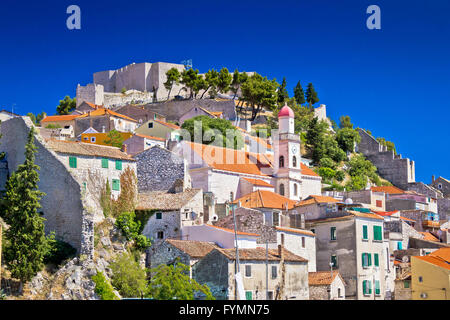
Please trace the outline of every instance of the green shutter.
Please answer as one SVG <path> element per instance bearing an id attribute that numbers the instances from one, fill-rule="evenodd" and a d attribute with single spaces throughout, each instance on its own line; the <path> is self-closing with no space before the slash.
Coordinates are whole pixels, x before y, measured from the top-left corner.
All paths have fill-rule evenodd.
<path id="1" fill-rule="evenodd" d="M 367 280 L 369 290 L 368 293 L 371 294 L 372 292 L 371 281 Z"/>
<path id="2" fill-rule="evenodd" d="M 114 179 L 112 181 L 112 190 L 119 191 L 120 191 L 120 180 Z"/>
<path id="3" fill-rule="evenodd" d="M 409 281 L 406 281 L 405 279 L 404 284 L 404 288 L 409 288 L 410 286 L 410 285 Z"/>
<path id="4" fill-rule="evenodd" d="M 246 291 L 246 300 L 252 300 L 252 291 Z"/>
<path id="5" fill-rule="evenodd" d="M 380 293 L 380 283 L 377 279 L 375 282 L 375 294 L 379 295 Z"/>
<path id="6" fill-rule="evenodd" d="M 367 292 L 367 281 L 365 280 L 363 280 L 363 294 L 366 294 Z"/>
<path id="7" fill-rule="evenodd" d="M 330 231 L 331 235 L 330 233 L 330 239 L 332 240 L 336 240 L 336 227 L 331 227 Z"/>
<path id="8" fill-rule="evenodd" d="M 75 157 L 69 157 L 69 166 L 72 168 L 77 168 L 77 158 Z"/>
<path id="9" fill-rule="evenodd" d="M 108 168 L 109 160 L 104 158 L 102 160 L 102 168 Z"/>
<path id="10" fill-rule="evenodd" d="M 397 244 L 397 248 L 398 250 L 402 250 L 402 243 L 400 240 Z"/>
<path id="11" fill-rule="evenodd" d="M 363 225 L 363 239 L 368 239 L 368 229 L 367 225 Z"/>
<path id="12" fill-rule="evenodd" d="M 368 255 L 368 266 L 371 266 L 372 264 L 371 258 L 371 254 L 370 253 L 366 254 Z"/>
<path id="13" fill-rule="evenodd" d="M 116 162 L 116 169 L 118 170 L 122 170 L 122 160 L 116 160 L 115 164 Z"/>
<path id="14" fill-rule="evenodd" d="M 376 252 L 374 255 L 374 264 L 375 266 L 379 266 L 379 256 Z"/>
<path id="15" fill-rule="evenodd" d="M 374 236 L 374 240 L 378 240 L 381 241 L 382 239 L 382 230 L 381 226 L 373 226 Z"/>
<path id="16" fill-rule="evenodd" d="M 365 253 L 362 253 L 362 266 L 365 267 L 366 266 L 365 261 Z"/>

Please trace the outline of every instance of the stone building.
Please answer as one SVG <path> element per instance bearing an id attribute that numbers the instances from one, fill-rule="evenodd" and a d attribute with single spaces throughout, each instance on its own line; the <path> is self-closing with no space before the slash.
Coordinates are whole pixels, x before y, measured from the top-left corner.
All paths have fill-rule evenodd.
<path id="1" fill-rule="evenodd" d="M 179 121 L 180 125 L 182 125 L 184 121 L 185 121 L 194 117 L 203 115 L 214 119 L 214 118 L 218 118 L 223 119 L 223 112 L 219 111 L 219 112 L 210 111 L 200 106 L 194 106 L 188 111 L 180 117 Z"/>
<path id="2" fill-rule="evenodd" d="M 3 110 L 0 111 L 0 121 L 3 122 L 4 122 L 10 119 L 15 117 L 19 117 L 19 115 L 9 111 L 3 109 Z"/>
<path id="3" fill-rule="evenodd" d="M 182 228 L 186 226 L 198 226 L 203 224 L 203 195 L 201 189 L 180 189 L 173 192 L 161 191 L 155 191 L 138 194 L 138 204 L 136 208 L 136 215 L 150 213 L 148 220 L 145 225 L 142 234 L 152 240 L 152 245 L 156 245 L 166 239 L 182 239 Z"/>
<path id="4" fill-rule="evenodd" d="M 152 246 L 148 251 L 146 264 L 148 268 L 155 268 L 161 264 L 170 265 L 178 262 L 191 267 L 190 272 L 190 276 L 192 279 L 192 266 L 214 249 L 219 247 L 213 243 L 209 242 L 186 240 L 167 239 L 156 246 Z"/>
<path id="5" fill-rule="evenodd" d="M 51 126 L 64 128 L 72 126 L 74 129 L 75 127 L 75 119 L 80 115 L 77 114 L 73 115 L 63 115 L 47 116 L 43 119 L 41 120 L 40 125 L 44 128 L 48 127 L 46 126 Z"/>
<path id="6" fill-rule="evenodd" d="M 401 155 L 397 155 L 392 151 L 388 151 L 386 146 L 381 145 L 375 138 L 364 130 L 365 129 L 357 128 L 361 138 L 361 142 L 357 146 L 356 151 L 361 153 L 377 167 L 378 173 L 381 177 L 389 181 L 397 187 L 406 189 L 409 183 L 415 182 L 415 162 L 407 158 L 402 158 Z"/>
<path id="7" fill-rule="evenodd" d="M 165 139 L 157 137 L 148 136 L 139 134 L 135 134 L 123 142 L 123 145 L 126 146 L 127 153 L 133 156 L 156 145 L 160 147 L 165 147 Z"/>
<path id="8" fill-rule="evenodd" d="M 174 124 L 166 122 L 161 121 L 157 119 L 152 119 L 143 123 L 134 131 L 138 134 L 162 138 L 166 140 L 173 141 L 173 140 L 180 141 L 180 136 L 179 132 L 180 127 Z"/>
<path id="9" fill-rule="evenodd" d="M 75 134 L 77 138 L 81 133 L 85 132 L 88 128 L 92 128 L 99 132 L 108 132 L 112 130 L 116 130 L 122 132 L 134 132 L 138 126 L 138 122 L 131 118 L 108 109 L 103 108 L 99 108 L 95 110 L 81 115 L 78 115 L 75 119 Z"/>
<path id="10" fill-rule="evenodd" d="M 116 107 L 114 111 L 129 117 L 137 121 L 141 124 L 148 121 L 149 120 L 155 120 L 155 119 L 166 123 L 166 119 L 164 115 L 158 113 L 139 105 L 126 105 L 117 108 Z"/>
<path id="11" fill-rule="evenodd" d="M 379 189 L 373 188 L 367 190 L 363 190 L 346 192 L 344 199 L 352 199 L 353 203 L 358 203 L 367 204 L 370 208 L 374 210 L 385 211 L 386 209 L 386 197 L 384 191 L 374 191 Z"/>
<path id="12" fill-rule="evenodd" d="M 433 175 L 431 186 L 440 191 L 441 191 L 444 197 L 450 197 L 450 181 L 442 177 L 441 176 L 436 179 L 435 180 Z"/>
<path id="13" fill-rule="evenodd" d="M 266 257 L 266 250 L 262 248 L 248 249 L 239 249 L 239 270 L 242 276 L 243 286 L 246 300 L 266 300 L 266 289 L 268 289 L 268 300 L 309 300 L 307 260 L 284 249 L 280 245 L 278 249 L 270 249 Z M 214 249 L 202 259 L 193 266 L 193 278 L 201 284 L 207 284 L 215 298 L 219 300 L 234 300 L 236 296 L 236 289 L 234 276 L 238 271 L 236 265 L 236 256 L 235 249 Z M 266 286 L 266 258 L 269 272 L 268 288 Z"/>
<path id="14" fill-rule="evenodd" d="M 318 272 L 309 272 L 309 288 L 310 300 L 345 300 L 345 283 L 338 271 L 320 271 Z"/>
<path id="15" fill-rule="evenodd" d="M 134 155 L 137 165 L 138 189 L 139 192 L 145 192 L 163 190 L 169 190 L 177 180 L 182 179 L 185 188 L 191 188 L 191 179 L 189 174 L 186 160 L 170 151 L 157 145 L 152 147 Z"/>

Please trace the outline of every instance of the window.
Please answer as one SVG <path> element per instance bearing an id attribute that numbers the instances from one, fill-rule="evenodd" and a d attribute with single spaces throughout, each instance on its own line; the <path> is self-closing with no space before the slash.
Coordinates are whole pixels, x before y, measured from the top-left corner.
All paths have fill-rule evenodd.
<path id="1" fill-rule="evenodd" d="M 103 158 L 102 161 L 102 168 L 108 168 L 109 160 L 105 158 Z"/>
<path id="2" fill-rule="evenodd" d="M 311 229 L 310 231 L 315 234 L 315 229 Z"/>
<path id="3" fill-rule="evenodd" d="M 380 226 L 373 226 L 374 240 L 375 241 L 382 241 L 382 227 Z"/>
<path id="4" fill-rule="evenodd" d="M 372 290 L 371 285 L 371 281 L 367 280 L 364 280 L 363 283 L 363 293 L 364 295 L 368 295 L 371 294 Z"/>
<path id="5" fill-rule="evenodd" d="M 245 277 L 251 277 L 251 265 L 245 265 Z"/>
<path id="6" fill-rule="evenodd" d="M 280 195 L 284 196 L 285 193 L 284 184 L 280 184 L 279 189 L 279 191 Z"/>
<path id="7" fill-rule="evenodd" d="M 273 291 L 268 291 L 268 295 L 267 299 L 269 300 L 273 300 Z"/>
<path id="8" fill-rule="evenodd" d="M 382 207 L 382 200 L 376 200 L 376 206 L 378 207 Z"/>
<path id="9" fill-rule="evenodd" d="M 117 170 L 122 170 L 122 160 L 116 160 L 115 162 L 115 166 Z"/>
<path id="10" fill-rule="evenodd" d="M 374 266 L 378 266 L 377 267 L 379 266 L 379 257 L 378 253 L 374 253 Z"/>
<path id="11" fill-rule="evenodd" d="M 157 212 L 156 215 L 156 219 L 162 219 L 162 212 Z"/>
<path id="12" fill-rule="evenodd" d="M 368 227 L 367 225 L 363 225 L 363 240 L 368 240 Z"/>
<path id="13" fill-rule="evenodd" d="M 338 297 L 342 297 L 341 292 L 341 288 L 338 288 Z"/>
<path id="14" fill-rule="evenodd" d="M 279 212 L 275 211 L 274 211 L 272 215 L 272 225 L 274 226 L 278 226 L 279 224 Z"/>
<path id="15" fill-rule="evenodd" d="M 272 266 L 271 269 L 271 279 L 276 279 L 277 277 L 277 266 Z"/>
<path id="16" fill-rule="evenodd" d="M 246 291 L 245 294 L 246 296 L 246 300 L 252 300 L 252 291 Z"/>
<path id="17" fill-rule="evenodd" d="M 380 282 L 379 280 L 375 280 L 375 293 L 376 295 L 380 295 Z"/>
<path id="18" fill-rule="evenodd" d="M 153 128 L 153 122 L 149 122 L 148 124 L 148 128 Z"/>
<path id="19" fill-rule="evenodd" d="M 77 158 L 75 157 L 69 157 L 69 164 L 70 168 L 77 168 Z"/>
<path id="20" fill-rule="evenodd" d="M 281 234 L 281 244 L 284 245 L 284 234 Z"/>
<path id="21" fill-rule="evenodd" d="M 155 113 L 154 115 L 154 119 L 156 120 L 157 119 L 157 115 Z"/>
<path id="22" fill-rule="evenodd" d="M 297 196 L 298 192 L 298 187 L 296 183 L 294 183 L 294 195 Z"/>
<path id="23" fill-rule="evenodd" d="M 91 137 L 91 142 L 94 143 L 96 142 L 96 137 Z"/>
<path id="24" fill-rule="evenodd" d="M 369 253 L 362 253 L 362 266 L 365 267 L 371 266 L 371 254 Z"/>
<path id="25" fill-rule="evenodd" d="M 164 239 L 164 232 L 162 231 L 158 231 L 157 234 L 157 239 Z"/>
<path id="26" fill-rule="evenodd" d="M 421 276 L 419 276 L 418 279 L 419 282 L 423 282 L 423 277 Z"/>
<path id="27" fill-rule="evenodd" d="M 400 241 L 398 242 L 397 243 L 397 250 L 402 250 L 402 242 Z"/>
<path id="28" fill-rule="evenodd" d="M 305 237 L 302 237 L 302 248 L 305 248 Z"/>
<path id="29" fill-rule="evenodd" d="M 336 255 L 332 255 L 331 257 L 331 261 L 330 259 L 333 268 L 337 268 L 338 266 L 337 260 L 337 256 Z"/>
<path id="30" fill-rule="evenodd" d="M 293 167 L 296 168 L 297 166 L 297 161 L 296 156 L 293 156 L 293 161 L 292 159 L 293 163 Z"/>
<path id="31" fill-rule="evenodd" d="M 279 166 L 280 168 L 284 167 L 284 156 L 280 156 L 279 159 Z"/>
<path id="32" fill-rule="evenodd" d="M 410 288 L 410 282 L 405 280 L 404 283 L 404 288 Z"/>
<path id="33" fill-rule="evenodd" d="M 84 137 L 83 140 L 85 141 L 89 141 L 89 138 L 88 137 Z"/>
<path id="34" fill-rule="evenodd" d="M 438 184 L 438 189 L 442 189 L 442 184 Z"/>
<path id="35" fill-rule="evenodd" d="M 113 179 L 112 182 L 112 190 L 119 191 L 120 191 L 120 180 L 116 179 Z"/>
<path id="36" fill-rule="evenodd" d="M 234 192 L 230 192 L 230 201 L 233 201 L 234 199 Z"/>
<path id="37" fill-rule="evenodd" d="M 335 241 L 336 239 L 336 227 L 331 227 L 330 230 L 330 239 L 331 241 Z"/>

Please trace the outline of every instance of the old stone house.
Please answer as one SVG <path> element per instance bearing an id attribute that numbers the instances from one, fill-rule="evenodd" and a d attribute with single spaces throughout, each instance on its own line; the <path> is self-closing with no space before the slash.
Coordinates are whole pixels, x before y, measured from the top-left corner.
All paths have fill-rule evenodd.
<path id="1" fill-rule="evenodd" d="M 155 119 L 166 123 L 166 119 L 164 115 L 158 113 L 151 110 L 147 109 L 142 106 L 137 105 L 133 105 L 127 104 L 129 105 L 122 106 L 114 109 L 116 112 L 124 115 L 134 119 L 140 124 L 141 124 L 148 121 L 148 120 Z"/>
<path id="2" fill-rule="evenodd" d="M 165 139 L 157 137 L 147 136 L 139 134 L 135 134 L 130 137 L 123 142 L 127 149 L 127 153 L 133 156 L 156 145 L 165 148 Z"/>
<path id="3" fill-rule="evenodd" d="M 77 102 L 77 107 L 70 113 L 73 115 L 80 115 L 86 113 L 91 112 L 100 108 L 104 108 L 104 106 L 102 105 L 98 105 L 90 102 L 84 101 L 79 104 Z"/>
<path id="4" fill-rule="evenodd" d="M 268 299 L 287 300 L 309 300 L 307 260 L 281 247 L 281 244 L 277 250 L 270 249 L 267 256 L 265 248 L 245 249 L 239 249 L 239 270 L 242 276 L 243 286 L 246 300 L 266 300 L 266 289 L 268 292 Z M 236 296 L 235 275 L 238 271 L 236 264 L 236 254 L 235 249 L 214 249 L 202 259 L 193 266 L 193 278 L 201 284 L 206 284 L 210 288 L 213 295 L 219 300 L 234 300 Z M 266 260 L 269 272 L 268 279 L 268 289 L 266 286 Z"/>
<path id="5" fill-rule="evenodd" d="M 309 272 L 309 288 L 310 300 L 345 300 L 345 283 L 338 271 L 320 271 L 318 272 Z"/>
<path id="6" fill-rule="evenodd" d="M 74 129 L 75 127 L 75 119 L 80 115 L 77 114 L 73 115 L 63 115 L 47 116 L 43 119 L 40 121 L 41 127 L 45 128 L 49 126 L 52 126 L 64 128 L 72 126 Z"/>
<path id="7" fill-rule="evenodd" d="M 435 180 L 433 175 L 431 186 L 440 191 L 441 191 L 444 197 L 450 197 L 450 181 L 442 177 L 441 176 L 436 179 Z"/>
<path id="8" fill-rule="evenodd" d="M 179 122 L 181 126 L 186 120 L 199 116 L 204 115 L 202 116 L 207 116 L 210 118 L 218 118 L 223 119 L 223 112 L 220 112 L 210 111 L 200 106 L 194 106 L 188 111 L 180 117 Z"/>
<path id="9" fill-rule="evenodd" d="M 370 188 L 372 189 L 365 190 L 346 192 L 344 199 L 351 199 L 355 203 L 359 203 L 366 204 L 373 210 L 386 211 L 386 197 L 384 192 L 380 191 L 374 191 L 378 189 Z"/>
<path id="10" fill-rule="evenodd" d="M 203 195 L 201 189 L 182 189 L 171 192 L 163 191 L 155 191 L 138 194 L 138 204 L 136 208 L 136 215 L 150 213 L 148 220 L 144 227 L 142 234 L 148 238 L 153 239 L 152 246 L 166 239 L 182 239 L 182 228 L 188 226 L 203 225 Z"/>
<path id="11" fill-rule="evenodd" d="M 101 145 L 109 145 L 104 141 L 106 141 L 110 140 L 108 136 L 109 132 L 83 132 L 79 137 L 79 141 L 86 143 L 89 143 Z M 130 132 L 118 132 L 122 140 L 126 140 L 133 136 L 134 135 Z"/>
<path id="12" fill-rule="evenodd" d="M 192 266 L 214 249 L 219 247 L 213 243 L 209 242 L 186 240 L 167 239 L 156 246 L 152 246 L 148 251 L 146 264 L 148 268 L 155 268 L 162 264 L 169 265 L 177 263 L 181 263 L 190 267 L 190 276 L 192 279 Z"/>
<path id="13" fill-rule="evenodd" d="M 334 198 L 327 196 L 314 195 L 310 195 L 310 196 L 301 201 L 296 203 L 293 210 L 297 213 L 304 216 L 304 218 L 309 220 L 313 219 L 317 219 L 321 217 L 325 217 L 330 214 L 336 213 L 339 209 L 338 205 L 339 201 Z"/>
<path id="14" fill-rule="evenodd" d="M 162 138 L 166 140 L 173 141 L 180 141 L 180 135 L 179 131 L 180 127 L 174 124 L 166 122 L 156 119 L 151 119 L 139 125 L 139 126 L 135 131 L 135 133 L 143 135 L 157 137 Z"/>

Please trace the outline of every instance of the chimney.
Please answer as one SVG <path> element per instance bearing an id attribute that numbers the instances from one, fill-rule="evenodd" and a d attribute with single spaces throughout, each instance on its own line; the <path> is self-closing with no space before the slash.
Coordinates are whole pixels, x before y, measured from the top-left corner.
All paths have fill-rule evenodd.
<path id="1" fill-rule="evenodd" d="M 123 144 L 121 150 L 122 152 L 127 153 L 127 145 L 125 144 Z"/>
<path id="2" fill-rule="evenodd" d="M 284 259 L 284 246 L 285 245 L 281 244 L 279 245 L 278 246 L 278 254 L 280 258 L 281 261 L 285 260 Z"/>

